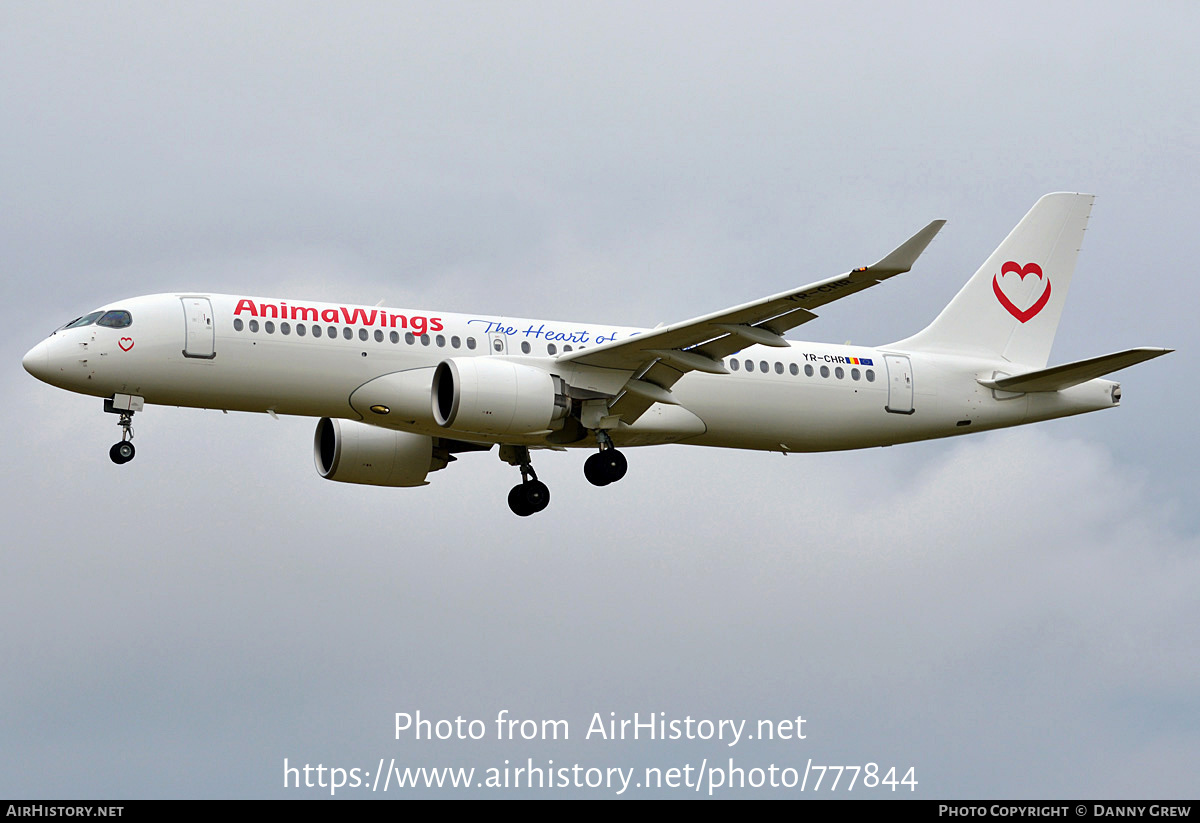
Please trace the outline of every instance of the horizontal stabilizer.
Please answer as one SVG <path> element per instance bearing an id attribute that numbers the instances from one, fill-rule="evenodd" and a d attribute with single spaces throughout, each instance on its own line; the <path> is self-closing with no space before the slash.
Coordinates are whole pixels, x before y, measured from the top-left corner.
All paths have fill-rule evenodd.
<path id="1" fill-rule="evenodd" d="M 978 380 L 980 384 L 988 388 L 1012 392 L 1050 392 L 1062 390 L 1174 351 L 1172 349 L 1141 347 L 1013 376 L 989 380 Z"/>

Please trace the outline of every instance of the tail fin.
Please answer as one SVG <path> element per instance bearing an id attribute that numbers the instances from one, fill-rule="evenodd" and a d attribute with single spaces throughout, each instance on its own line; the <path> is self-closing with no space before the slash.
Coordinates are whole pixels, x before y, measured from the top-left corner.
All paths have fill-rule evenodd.
<path id="1" fill-rule="evenodd" d="M 1046 365 L 1068 291 L 1094 197 L 1086 194 L 1056 193 L 1043 195 L 934 321 L 918 334 L 892 345 L 899 349 L 962 353 L 998 358 L 1038 369 Z"/>

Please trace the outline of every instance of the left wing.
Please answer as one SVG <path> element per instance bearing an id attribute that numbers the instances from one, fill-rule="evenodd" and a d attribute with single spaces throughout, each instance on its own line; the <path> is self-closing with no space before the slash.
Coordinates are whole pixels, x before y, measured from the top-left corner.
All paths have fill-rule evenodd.
<path id="1" fill-rule="evenodd" d="M 909 270 L 946 221 L 935 220 L 875 264 L 796 289 L 644 333 L 634 337 L 562 355 L 557 360 L 633 372 L 622 392 L 610 404 L 610 415 L 619 415 L 625 423 L 633 423 L 655 402 L 672 403 L 670 389 L 684 373 L 695 370 L 718 374 L 727 374 L 723 358 L 753 344 L 787 347 L 783 333 L 817 317 L 811 310 L 867 288 Z"/>

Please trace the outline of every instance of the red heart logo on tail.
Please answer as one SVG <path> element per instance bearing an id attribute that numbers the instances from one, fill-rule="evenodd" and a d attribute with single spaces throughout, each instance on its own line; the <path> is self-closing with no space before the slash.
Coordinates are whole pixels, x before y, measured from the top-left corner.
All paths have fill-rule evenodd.
<path id="1" fill-rule="evenodd" d="M 1051 293 L 1051 285 L 1049 279 L 1044 277 L 1041 267 L 1036 263 L 1029 263 L 1023 266 L 1013 261 L 1003 263 L 1000 275 L 993 276 L 993 290 L 998 300 L 1005 309 L 1023 324 L 1038 314 L 1048 303 Z M 1017 307 L 1004 293 L 999 284 L 999 277 L 1011 273 L 1017 273 L 1022 282 L 1027 274 L 1034 274 L 1046 284 L 1042 293 L 1030 307 L 1023 310 Z"/>
<path id="2" fill-rule="evenodd" d="M 118 342 L 119 347 L 124 351 L 127 352 L 133 348 L 134 344 L 134 339 L 127 337 L 121 337 Z"/>

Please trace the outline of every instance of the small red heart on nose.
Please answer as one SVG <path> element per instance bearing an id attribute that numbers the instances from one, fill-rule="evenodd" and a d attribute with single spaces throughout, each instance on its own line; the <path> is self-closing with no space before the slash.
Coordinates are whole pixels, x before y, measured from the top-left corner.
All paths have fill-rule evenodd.
<path id="1" fill-rule="evenodd" d="M 134 345 L 134 339 L 127 337 L 121 337 L 118 342 L 119 347 L 124 351 L 128 352 Z"/>

